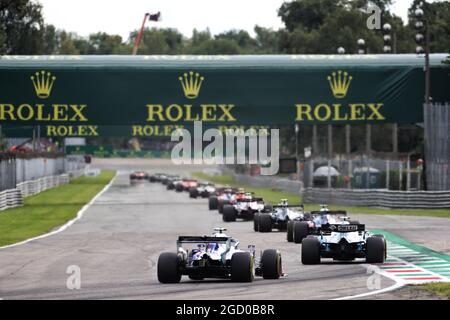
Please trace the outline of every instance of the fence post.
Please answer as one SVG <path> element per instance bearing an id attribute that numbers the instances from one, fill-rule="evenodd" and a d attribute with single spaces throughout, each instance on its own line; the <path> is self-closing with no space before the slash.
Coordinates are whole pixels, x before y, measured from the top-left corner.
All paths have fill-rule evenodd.
<path id="1" fill-rule="evenodd" d="M 399 190 L 402 190 L 402 185 L 403 179 L 402 174 L 403 176 L 403 165 L 402 161 L 399 161 Z"/>
<path id="2" fill-rule="evenodd" d="M 366 189 L 370 189 L 370 163 L 369 158 L 366 158 L 366 162 L 365 160 L 366 166 L 366 175 L 365 173 L 366 179 Z"/>
<path id="3" fill-rule="evenodd" d="M 352 180 L 351 182 L 352 174 L 352 161 L 350 158 L 348 161 L 348 178 L 349 176 L 348 188 L 351 189 L 352 187 Z"/>
<path id="4" fill-rule="evenodd" d="M 410 173 L 411 175 L 410 168 L 411 170 L 410 165 L 409 157 L 408 155 L 407 166 L 407 175 L 406 179 L 407 177 L 406 186 L 406 191 L 409 191 L 410 189 L 411 180 Z"/>
<path id="5" fill-rule="evenodd" d="M 386 189 L 389 190 L 390 170 L 390 162 L 388 159 L 386 162 Z"/>
<path id="6" fill-rule="evenodd" d="M 327 186 L 329 190 L 331 187 L 331 161 L 332 160 L 328 159 L 328 167 L 327 182 Z"/>
<path id="7" fill-rule="evenodd" d="M 421 189 L 421 173 L 418 169 L 417 176 L 417 188 L 419 192 Z"/>

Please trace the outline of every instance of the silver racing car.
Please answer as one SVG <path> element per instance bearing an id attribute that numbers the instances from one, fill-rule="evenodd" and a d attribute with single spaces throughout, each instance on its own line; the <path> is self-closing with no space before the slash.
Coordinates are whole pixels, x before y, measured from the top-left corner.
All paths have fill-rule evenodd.
<path id="1" fill-rule="evenodd" d="M 215 228 L 214 233 L 210 236 L 179 236 L 177 243 L 177 253 L 168 252 L 162 253 L 159 257 L 157 265 L 157 272 L 158 280 L 162 283 L 179 283 L 183 275 L 187 275 L 191 280 L 202 280 L 205 278 L 223 278 L 238 282 L 249 282 L 253 281 L 255 275 L 263 277 L 265 279 L 278 279 L 282 274 L 282 266 L 281 255 L 278 250 L 270 249 L 264 250 L 257 261 L 256 256 L 255 245 L 249 245 L 247 252 L 238 248 L 239 242 L 235 239 L 225 234 L 226 229 L 222 228 Z"/>

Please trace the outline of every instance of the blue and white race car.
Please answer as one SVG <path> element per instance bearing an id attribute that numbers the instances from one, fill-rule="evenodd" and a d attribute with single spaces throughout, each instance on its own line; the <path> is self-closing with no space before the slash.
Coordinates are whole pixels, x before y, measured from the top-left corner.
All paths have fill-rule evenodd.
<path id="1" fill-rule="evenodd" d="M 302 243 L 302 240 L 309 235 L 315 235 L 320 234 L 321 226 L 331 224 L 339 224 L 343 221 L 349 221 L 346 211 L 336 210 L 329 210 L 328 205 L 320 205 L 320 211 L 313 211 L 305 213 L 303 220 L 296 220 L 288 224 L 287 230 L 288 236 L 287 238 L 288 242 Z M 352 222 L 358 224 L 357 220 Z"/>
<path id="2" fill-rule="evenodd" d="M 255 213 L 254 218 L 254 231 L 258 232 L 271 232 L 273 228 L 277 229 L 281 231 L 287 230 L 287 235 L 288 241 L 292 242 L 293 232 L 293 226 L 294 222 L 299 221 L 303 221 L 309 218 L 311 216 L 309 214 L 304 212 L 304 208 L 302 204 L 290 205 L 287 199 L 281 199 L 280 203 L 274 206 L 269 212 L 263 213 Z"/>
<path id="3" fill-rule="evenodd" d="M 215 193 L 216 189 L 213 183 L 207 182 L 199 182 L 197 187 L 193 187 L 189 189 L 189 194 L 191 198 L 196 198 L 198 197 L 207 198 L 211 195 Z"/>
<path id="4" fill-rule="evenodd" d="M 282 274 L 282 268 L 281 255 L 279 251 L 272 249 L 264 250 L 261 255 L 260 259 L 256 261 L 255 245 L 250 245 L 247 252 L 238 248 L 239 242 L 235 239 L 225 234 L 226 229 L 222 228 L 215 228 L 214 233 L 210 236 L 179 236 L 177 243 L 177 253 L 165 252 L 160 255 L 157 264 L 157 272 L 158 280 L 162 283 L 178 283 L 183 275 L 187 275 L 191 280 L 202 280 L 205 278 L 223 278 L 238 282 L 249 282 L 253 281 L 255 275 L 263 277 L 265 279 L 278 279 Z"/>
<path id="5" fill-rule="evenodd" d="M 367 263 L 382 263 L 386 260 L 387 252 L 386 239 L 381 235 L 373 235 L 366 231 L 364 224 L 352 223 L 345 220 L 338 224 L 321 224 L 320 235 L 308 235 L 302 242 L 301 259 L 303 264 L 319 264 L 322 258 L 331 258 L 334 260 L 343 260 L 347 261 L 359 258 L 364 258 Z"/>

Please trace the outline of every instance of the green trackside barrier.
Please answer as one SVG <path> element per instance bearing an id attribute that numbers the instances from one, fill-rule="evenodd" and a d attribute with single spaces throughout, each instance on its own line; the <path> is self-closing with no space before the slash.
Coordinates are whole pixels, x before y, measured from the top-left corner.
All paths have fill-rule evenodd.
<path id="1" fill-rule="evenodd" d="M 319 124 L 416 123 L 423 122 L 423 102 L 424 92 L 423 57 L 413 54 L 392 55 L 299 55 L 203 56 L 0 56 L 0 123 L 4 126 L 41 126 L 42 137 L 89 137 L 109 134 L 103 126 L 125 126 L 127 132 L 136 136 L 145 131 L 152 131 L 146 126 L 171 125 L 188 125 L 200 120 L 211 125 L 244 125 Z M 444 64 L 447 54 L 432 54 L 431 61 L 432 96 L 435 102 L 450 101 L 448 65 Z"/>

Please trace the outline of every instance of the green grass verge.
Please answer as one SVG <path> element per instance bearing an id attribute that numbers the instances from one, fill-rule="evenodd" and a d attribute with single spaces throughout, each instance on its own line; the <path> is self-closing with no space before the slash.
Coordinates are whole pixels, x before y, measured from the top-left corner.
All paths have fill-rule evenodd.
<path id="1" fill-rule="evenodd" d="M 261 196 L 268 202 L 273 203 L 278 203 L 282 198 L 286 198 L 291 203 L 299 203 L 301 200 L 299 195 L 274 189 L 266 188 L 256 188 L 245 185 L 238 185 L 232 176 L 228 175 L 209 176 L 201 172 L 196 172 L 192 174 L 199 179 L 206 180 L 220 184 L 238 187 L 242 187 L 249 191 L 252 191 Z M 430 209 L 426 210 L 422 209 L 387 209 L 370 207 L 330 205 L 330 209 L 337 210 L 344 210 L 351 214 L 366 214 L 389 215 L 398 215 L 421 216 L 441 217 L 450 218 L 450 209 Z M 320 204 L 306 204 L 305 209 L 309 211 L 314 210 L 318 210 Z"/>
<path id="2" fill-rule="evenodd" d="M 76 217 L 77 212 L 87 203 L 111 181 L 115 174 L 113 171 L 102 171 L 101 174 L 95 177 L 81 177 L 73 180 L 69 184 L 47 190 L 43 192 L 33 196 L 25 198 L 24 206 L 10 209 L 0 212 L 0 246 L 3 246 L 15 243 L 47 233 L 59 226 Z"/>
<path id="3" fill-rule="evenodd" d="M 445 298 L 450 299 L 450 283 L 441 282 L 439 283 L 432 283 L 423 285 L 422 287 L 427 290 L 432 292 L 437 295 L 440 296 L 447 297 Z"/>

